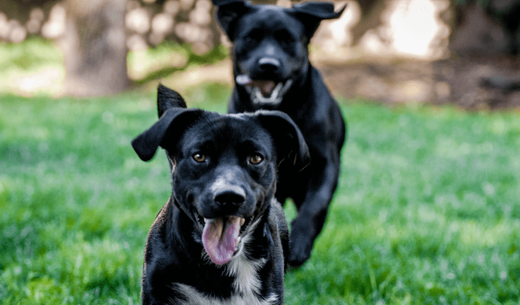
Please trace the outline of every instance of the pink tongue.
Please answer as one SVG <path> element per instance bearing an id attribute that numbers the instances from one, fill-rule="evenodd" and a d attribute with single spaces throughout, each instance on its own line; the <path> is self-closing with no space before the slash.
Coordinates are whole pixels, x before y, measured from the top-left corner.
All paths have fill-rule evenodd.
<path id="1" fill-rule="evenodd" d="M 206 222 L 202 236 L 203 245 L 211 260 L 218 265 L 223 265 L 230 261 L 234 253 L 237 239 L 239 235 L 241 218 L 239 217 L 230 216 L 226 218 L 221 218 L 205 219 Z"/>
<path id="2" fill-rule="evenodd" d="M 270 97 L 275 87 L 275 82 L 271 81 L 253 81 L 251 84 L 254 86 L 259 88 L 261 92 L 264 97 Z"/>

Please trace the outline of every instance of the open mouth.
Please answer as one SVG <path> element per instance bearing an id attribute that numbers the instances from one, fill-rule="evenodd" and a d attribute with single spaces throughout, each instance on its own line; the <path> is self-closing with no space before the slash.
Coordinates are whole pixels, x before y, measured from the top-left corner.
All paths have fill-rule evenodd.
<path id="1" fill-rule="evenodd" d="M 251 222 L 253 217 L 244 218 L 235 216 L 229 216 L 209 219 L 198 216 L 199 223 L 203 226 L 202 240 L 204 248 L 213 263 L 219 265 L 223 265 L 230 261 L 233 256 L 239 251 L 241 244 L 242 237 L 241 235 Z"/>
<path id="2" fill-rule="evenodd" d="M 251 97 L 251 100 L 256 104 L 271 104 L 275 105 L 280 103 L 282 100 L 284 95 L 288 90 L 292 84 L 292 80 L 288 80 L 284 82 L 279 82 L 277 83 L 271 80 L 252 80 L 247 74 L 243 74 L 236 77 L 236 83 L 245 87 Z"/>

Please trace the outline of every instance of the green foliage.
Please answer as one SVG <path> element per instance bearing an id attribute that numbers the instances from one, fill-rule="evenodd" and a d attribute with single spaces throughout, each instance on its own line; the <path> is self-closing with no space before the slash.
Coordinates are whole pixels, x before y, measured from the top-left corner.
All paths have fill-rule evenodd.
<path id="1" fill-rule="evenodd" d="M 13 92 L 26 94 L 30 93 L 43 94 L 52 94 L 58 92 L 64 77 L 63 56 L 57 47 L 50 41 L 42 39 L 33 38 L 28 40 L 21 44 L 10 44 L 0 42 L 0 92 Z"/>
<path id="2" fill-rule="evenodd" d="M 175 72 L 184 70 L 191 66 L 212 64 L 220 61 L 229 56 L 227 48 L 221 45 L 202 55 L 198 55 L 192 51 L 191 46 L 165 42 L 157 47 L 142 51 L 130 52 L 128 56 L 128 67 L 130 75 L 135 79 L 138 84 L 145 84 L 151 81 L 163 78 L 168 76 Z"/>
<path id="3" fill-rule="evenodd" d="M 6 43 L 0 43 L 0 71 L 5 71 L 11 69 L 34 70 L 39 68 L 43 63 L 61 63 L 62 58 L 61 58 L 60 54 L 50 41 L 35 38 L 26 41 L 22 44 Z"/>
<path id="4" fill-rule="evenodd" d="M 49 40 L 38 38 L 32 38 L 18 44 L 0 42 L 0 92 L 7 92 L 25 95 L 55 95 L 62 91 L 61 85 L 65 77 L 65 71 L 62 53 L 56 44 Z M 136 85 L 145 85 L 152 81 L 166 78 L 179 71 L 183 71 L 190 67 L 215 63 L 229 56 L 228 49 L 221 45 L 202 55 L 198 55 L 192 50 L 190 45 L 182 45 L 172 42 L 165 42 L 155 47 L 146 50 L 129 52 L 127 58 L 127 68 L 130 79 L 134 81 Z"/>
<path id="5" fill-rule="evenodd" d="M 349 139 L 344 149 L 340 183 L 323 232 L 318 238 L 310 261 L 301 268 L 289 271 L 286 278 L 285 304 L 518 304 L 520 300 L 520 160 L 520 115 L 513 113 L 487 113 L 469 114 L 446 108 L 394 108 L 350 102 L 342 107 L 349 124 Z M 167 163 L 161 151 L 149 164 L 141 162 L 130 147 L 130 140 L 156 121 L 155 94 L 133 93 L 113 97 L 86 100 L 37 98 L 28 99 L 11 96 L 0 96 L 0 291 L 0 299 L 6 304 L 139 304 L 140 281 L 145 238 L 153 219 L 169 196 L 170 188 Z M 188 92 L 187 104 L 224 113 L 230 89 L 208 84 Z M 294 207 L 288 203 L 286 210 L 290 218 L 294 217 Z"/>

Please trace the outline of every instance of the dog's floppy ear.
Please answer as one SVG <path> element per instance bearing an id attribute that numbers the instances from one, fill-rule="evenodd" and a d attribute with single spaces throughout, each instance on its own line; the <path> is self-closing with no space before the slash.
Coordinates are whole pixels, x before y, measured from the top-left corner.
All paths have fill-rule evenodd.
<path id="1" fill-rule="evenodd" d="M 180 137 L 187 126 L 188 126 L 203 115 L 205 111 L 198 109 L 170 108 L 162 114 L 159 120 L 154 125 L 134 139 L 131 144 L 138 155 L 143 161 L 148 161 L 152 159 L 158 147 L 171 148 Z M 168 142 L 164 141 L 168 138 Z"/>
<path id="2" fill-rule="evenodd" d="M 336 19 L 340 17 L 347 5 L 345 5 L 337 12 L 334 11 L 334 4 L 329 2 L 305 2 L 307 3 L 298 4 L 293 6 L 288 10 L 291 12 L 304 24 L 306 31 L 307 38 L 310 40 L 319 26 L 322 20 L 331 19 Z"/>
<path id="3" fill-rule="evenodd" d="M 310 155 L 308 147 L 300 130 L 290 117 L 286 114 L 280 111 L 274 111 L 258 110 L 255 114 L 262 126 L 270 133 L 274 140 L 278 155 L 278 162 L 284 160 L 288 160 L 297 170 L 301 170 L 307 166 L 310 162 Z"/>
<path id="4" fill-rule="evenodd" d="M 254 6 L 248 1 L 238 0 L 212 0 L 213 4 L 218 7 L 217 14 L 217 18 L 220 24 L 227 35 L 232 42 L 234 40 L 233 33 L 234 23 L 243 15 L 250 9 Z"/>
<path id="5" fill-rule="evenodd" d="M 187 108 L 186 104 L 184 100 L 179 93 L 159 83 L 157 91 L 157 106 L 159 119 L 163 114 L 165 112 L 171 108 Z"/>

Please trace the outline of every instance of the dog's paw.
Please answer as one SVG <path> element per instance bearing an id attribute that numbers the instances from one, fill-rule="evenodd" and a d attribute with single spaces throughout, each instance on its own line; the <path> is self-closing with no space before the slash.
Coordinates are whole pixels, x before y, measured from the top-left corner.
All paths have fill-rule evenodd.
<path id="1" fill-rule="evenodd" d="M 310 257 L 310 253 L 307 253 L 304 251 L 296 253 L 292 252 L 291 252 L 289 256 L 289 260 L 288 263 L 290 267 L 295 268 L 301 267 Z"/>
<path id="2" fill-rule="evenodd" d="M 292 230 L 290 237 L 290 245 L 289 258 L 288 262 L 289 266 L 295 268 L 299 267 L 305 263 L 310 257 L 313 243 L 310 236 L 306 235 L 305 232 L 300 231 L 296 230 Z"/>

